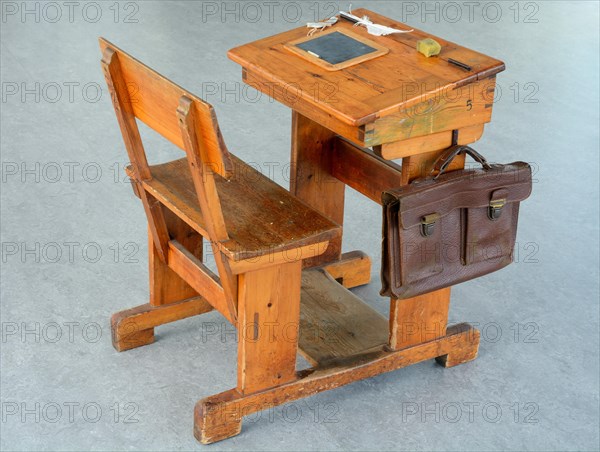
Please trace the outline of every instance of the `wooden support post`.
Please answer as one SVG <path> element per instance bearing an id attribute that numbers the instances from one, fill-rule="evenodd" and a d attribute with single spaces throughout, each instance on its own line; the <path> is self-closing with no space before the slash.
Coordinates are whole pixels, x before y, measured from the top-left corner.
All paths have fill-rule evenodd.
<path id="1" fill-rule="evenodd" d="M 390 332 L 389 345 L 392 350 L 397 350 L 442 337 L 446 334 L 446 330 L 450 300 L 450 287 L 411 298 L 399 300 L 392 298 L 390 309 Z M 402 161 L 402 185 L 408 184 L 415 178 L 425 176 L 441 151 L 438 151 L 405 157 Z M 464 167 L 464 156 L 457 156 L 447 170 L 456 170 Z"/>
<path id="2" fill-rule="evenodd" d="M 238 382 L 237 389 L 241 394 L 249 393 L 290 382 L 296 378 L 295 366 L 298 346 L 301 275 L 302 261 L 292 262 L 245 273 L 239 276 L 238 321 Z"/>
<path id="3" fill-rule="evenodd" d="M 165 263 L 161 261 L 153 241 L 152 235 L 149 230 L 148 244 L 149 258 L 149 276 L 150 298 L 149 302 L 153 307 L 176 302 L 199 295 L 198 293 Z M 202 236 L 195 231 L 186 223 L 169 210 L 163 207 L 163 212 L 171 238 L 176 240 L 180 243 L 196 257 L 202 261 L 203 243 Z"/>
<path id="4" fill-rule="evenodd" d="M 343 225 L 345 184 L 331 175 L 331 162 L 335 133 L 295 111 L 292 111 L 292 139 L 290 185 L 290 192 L 295 195 L 339 225 Z M 325 253 L 320 256 L 305 260 L 304 266 L 309 267 L 339 260 L 341 255 L 342 237 L 331 240 Z"/>

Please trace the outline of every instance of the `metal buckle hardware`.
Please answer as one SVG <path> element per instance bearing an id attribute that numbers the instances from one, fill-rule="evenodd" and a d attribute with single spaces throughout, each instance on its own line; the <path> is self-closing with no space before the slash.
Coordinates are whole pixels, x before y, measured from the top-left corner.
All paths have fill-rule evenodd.
<path id="1" fill-rule="evenodd" d="M 428 237 L 432 235 L 434 230 L 434 225 L 440 218 L 439 214 L 435 213 L 424 216 L 421 220 L 421 233 L 424 237 Z"/>
<path id="2" fill-rule="evenodd" d="M 499 200 L 494 200 L 490 201 L 488 211 L 488 216 L 492 221 L 496 220 L 500 217 L 502 210 L 506 203 L 506 199 L 497 199 Z"/>

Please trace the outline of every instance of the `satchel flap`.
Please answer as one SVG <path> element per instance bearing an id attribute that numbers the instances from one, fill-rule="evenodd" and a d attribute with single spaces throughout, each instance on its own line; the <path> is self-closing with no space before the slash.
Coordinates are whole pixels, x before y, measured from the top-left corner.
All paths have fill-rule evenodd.
<path id="1" fill-rule="evenodd" d="M 382 197 L 384 205 L 398 202 L 398 210 L 399 224 L 404 230 L 420 224 L 427 215 L 436 214 L 443 217 L 455 209 L 462 208 L 473 208 L 490 206 L 490 203 L 501 201 L 506 204 L 521 201 L 529 197 L 532 189 L 531 172 L 530 166 L 524 162 L 517 162 L 504 165 L 497 164 L 493 165 L 491 170 L 475 169 L 454 171 L 441 176 L 435 181 L 431 178 L 417 180 L 405 187 L 385 192 Z"/>

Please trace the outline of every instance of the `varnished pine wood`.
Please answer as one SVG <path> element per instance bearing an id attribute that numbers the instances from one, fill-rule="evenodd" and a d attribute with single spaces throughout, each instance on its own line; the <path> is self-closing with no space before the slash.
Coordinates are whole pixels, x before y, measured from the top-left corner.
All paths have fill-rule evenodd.
<path id="1" fill-rule="evenodd" d="M 150 305 L 157 306 L 167 304 L 198 296 L 198 292 L 195 290 L 166 264 L 160 260 L 153 242 L 151 233 L 149 231 L 148 238 L 149 264 L 149 277 Z M 194 230 L 177 216 L 167 209 L 163 207 L 163 213 L 171 237 L 178 242 L 187 250 L 199 260 L 202 261 L 203 245 L 203 239 L 201 235 Z"/>
<path id="2" fill-rule="evenodd" d="M 448 131 L 433 133 L 427 135 L 379 145 L 372 147 L 375 153 L 385 159 L 390 160 L 406 157 L 413 155 L 431 152 L 450 147 L 452 143 L 452 139 L 453 131 Z M 458 130 L 458 137 L 457 144 L 461 144 L 465 145 L 473 143 L 480 139 L 484 130 L 484 124 L 465 127 Z"/>
<path id="3" fill-rule="evenodd" d="M 331 277 L 347 288 L 351 288 L 370 283 L 371 273 L 371 259 L 367 254 L 361 251 L 352 251 L 342 254 L 340 260 L 327 264 L 322 267 Z"/>
<path id="4" fill-rule="evenodd" d="M 241 393 L 252 393 L 263 389 L 280 385 L 295 380 L 296 376 L 295 369 L 298 339 L 300 293 L 302 261 L 297 261 L 245 273 L 240 276 L 238 339 L 238 379 L 237 390 Z"/>
<path id="5" fill-rule="evenodd" d="M 320 109 L 318 103 L 300 102 L 295 101 L 298 97 L 298 93 L 299 89 L 297 85 L 284 83 L 275 83 L 267 81 L 257 72 L 247 67 L 242 67 L 242 78 L 245 83 L 277 100 L 290 99 L 293 104 L 294 112 L 306 117 L 325 128 L 351 140 L 356 143 L 363 143 L 364 139 L 364 126 L 356 126 L 345 123 L 335 117 Z M 335 100 L 336 95 L 339 90 L 339 86 L 320 81 L 320 78 L 315 78 L 313 85 L 308 87 L 314 91 L 315 101 L 325 102 L 330 99 Z"/>
<path id="6" fill-rule="evenodd" d="M 372 123 L 434 99 L 452 99 L 458 88 L 488 79 L 504 69 L 504 64 L 500 61 L 417 29 L 412 32 L 378 37 L 369 35 L 364 27 L 355 27 L 349 21 L 339 20 L 330 30 L 347 30 L 376 42 L 390 49 L 389 54 L 337 71 L 328 71 L 286 50 L 285 44 L 306 35 L 306 27 L 301 27 L 231 49 L 227 55 L 244 68 L 244 79 L 257 89 L 304 115 L 360 145 L 372 145 L 383 143 L 364 134 L 387 139 L 393 129 L 373 130 Z M 442 44 L 442 51 L 438 57 L 428 59 L 416 51 L 416 41 L 424 38 L 433 38 Z M 364 9 L 354 10 L 355 15 L 368 15 L 374 22 L 405 30 L 406 25 Z M 488 112 L 485 106 L 492 103 L 493 95 L 489 95 L 486 85 L 483 90 L 488 100 L 483 106 L 482 120 L 465 125 L 481 124 L 487 121 Z M 467 63 L 472 69 L 468 70 L 449 63 L 449 58 Z M 444 118 L 447 123 L 454 115 L 434 117 L 435 128 Z M 425 121 L 416 123 L 416 129 L 425 130 Z M 475 104 L 466 114 L 480 112 Z M 457 125 L 447 125 L 453 129 Z M 401 133 L 407 136 L 408 130 Z"/>
<path id="7" fill-rule="evenodd" d="M 456 88 L 451 92 L 440 93 L 439 97 L 430 98 L 419 103 L 396 112 L 376 119 L 365 126 L 364 133 L 364 140 L 365 146 L 371 146 L 426 136 L 444 131 L 450 131 L 470 126 L 476 124 L 482 124 L 491 121 L 493 103 L 487 90 L 495 86 L 495 77 L 490 80 L 476 81 L 470 84 Z"/>
<path id="8" fill-rule="evenodd" d="M 228 303 L 224 289 L 221 284 L 221 279 L 178 242 L 173 240 L 169 242 L 169 252 L 170 266 L 176 274 L 185 280 L 231 323 L 235 325 L 237 320 L 237 311 L 233 305 Z"/>
<path id="9" fill-rule="evenodd" d="M 345 184 L 331 175 L 332 153 L 335 136 L 332 132 L 297 112 L 292 111 L 292 139 L 290 183 L 290 192 L 340 226 L 343 225 Z M 325 253 L 316 258 L 306 260 L 304 266 L 314 266 L 327 262 L 339 260 L 341 253 L 341 235 L 334 238 L 329 238 L 329 246 Z"/>
<path id="10" fill-rule="evenodd" d="M 167 266 L 201 296 L 178 302 L 163 296 L 170 303 L 155 307 L 141 306 L 114 319 L 115 347 L 136 347 L 152 341 L 154 326 L 215 308 L 238 327 L 238 376 L 236 388 L 199 401 L 195 410 L 194 434 L 204 444 L 239 434 L 243 416 L 267 407 L 298 399 L 434 357 L 448 368 L 476 357 L 480 333 L 465 324 L 446 329 L 450 288 L 404 300 L 392 300 L 387 337 L 385 319 L 344 288 L 369 281 L 371 261 L 359 255 L 341 255 L 344 192 L 346 183 L 377 202 L 383 190 L 407 183 L 423 174 L 446 144 L 448 131 L 458 128 L 471 131 L 490 120 L 492 106 L 484 96 L 472 98 L 465 87 L 489 94 L 494 75 L 505 67 L 501 62 L 438 38 L 443 47 L 440 57 L 425 59 L 413 48 L 424 32 L 375 38 L 389 47 L 391 54 L 334 72 L 325 71 L 284 51 L 282 45 L 307 31 L 301 28 L 231 50 L 230 57 L 242 64 L 245 81 L 294 109 L 292 124 L 292 164 L 290 190 L 304 202 L 300 202 L 264 177 L 248 182 L 235 173 L 236 160 L 226 150 L 211 107 L 126 55 L 120 77 L 147 87 L 141 102 L 129 107 L 128 115 L 118 119 L 127 126 L 137 117 L 185 150 L 189 159 L 150 167 L 144 161 L 135 175 L 137 194 L 146 202 L 149 221 L 167 209 L 185 223 L 188 232 L 201 234 L 211 240 L 220 278 L 203 265 L 199 256 L 178 241 L 166 220 L 167 235 L 157 235 L 157 221 L 151 223 L 152 238 Z M 353 144 L 340 141 L 336 133 L 359 145 L 382 145 L 376 151 L 388 157 L 401 153 L 402 167 L 387 163 Z M 313 326 L 331 319 L 335 328 L 311 343 L 307 339 Z M 302 351 L 315 367 L 297 372 L 295 366 L 299 333 Z M 357 15 L 367 14 L 376 22 L 401 29 L 400 24 L 366 10 L 356 10 Z M 179 284 L 158 266 L 157 276 L 164 287 Z M 176 98 L 180 115 L 154 111 L 160 107 L 173 106 Z M 470 71 L 448 63 L 448 58 L 470 63 Z M 301 281 L 304 252 L 311 256 L 303 265 L 320 267 L 307 270 Z M 286 261 L 285 251 L 301 251 L 301 256 Z M 462 168 L 465 159 L 459 156 L 450 169 Z M 323 95 L 322 87 L 334 87 L 334 97 Z M 290 97 L 290 83 L 301 88 Z M 104 50 L 115 52 L 106 41 L 101 41 Z M 126 335 L 126 325 L 135 325 L 135 330 Z M 143 154 L 143 148 L 132 148 L 134 155 Z M 338 26 L 349 29 L 352 25 L 341 21 Z M 365 29 L 353 28 L 353 32 L 366 33 Z M 210 165 L 205 180 L 204 165 Z"/>
<path id="11" fill-rule="evenodd" d="M 328 366 L 308 369 L 298 373 L 298 378 L 286 384 L 281 385 L 252 394 L 244 395 L 234 389 L 200 400 L 195 406 L 194 427 L 194 435 L 200 442 L 207 444 L 222 440 L 240 433 L 243 416 L 277 405 L 283 404 L 367 378 L 414 364 L 425 360 L 447 356 L 449 360 L 454 354 L 465 358 L 465 362 L 475 355 L 479 344 L 479 332 L 468 324 L 460 324 L 449 327 L 446 336 L 401 350 L 393 351 L 384 349 L 328 363 Z"/>
<path id="12" fill-rule="evenodd" d="M 450 288 L 446 288 L 411 298 L 399 300 L 392 298 L 390 309 L 389 344 L 392 349 L 400 349 L 412 346 L 444 336 L 446 331 L 450 298 Z"/>
<path id="13" fill-rule="evenodd" d="M 210 164 L 213 171 L 225 177 L 231 172 L 231 164 L 228 151 L 223 140 L 212 106 L 164 77 L 105 39 L 100 37 L 99 42 L 101 50 L 105 53 L 108 51 L 118 54 L 121 76 L 117 84 L 117 88 L 127 93 L 129 98 L 128 111 L 151 128 L 159 133 L 181 149 L 185 146 L 177 116 L 174 114 L 183 95 L 192 101 L 197 107 L 203 111 L 198 124 L 198 132 L 205 144 L 207 160 L 203 163 Z"/>
<path id="14" fill-rule="evenodd" d="M 111 319 L 111 325 L 113 345 L 117 351 L 123 351 L 149 344 L 154 341 L 154 327 L 181 319 L 211 311 L 213 307 L 204 299 L 199 296 L 159 306 L 153 306 L 149 304 L 142 305 L 115 313 Z"/>
<path id="15" fill-rule="evenodd" d="M 237 326 L 238 272 L 247 280 L 259 270 L 267 274 L 300 265 L 304 257 L 317 255 L 326 251 L 329 239 L 340 236 L 339 227 L 292 196 L 288 192 L 236 158 L 238 174 L 233 174 L 233 163 L 222 139 L 214 111 L 211 106 L 176 85 L 106 41 L 100 38 L 104 69 L 131 162 L 128 172 L 134 183 L 134 193 L 142 199 L 148 216 L 150 235 L 150 302 L 153 307 L 175 306 L 182 299 L 197 295 L 216 308 L 233 324 Z M 186 151 L 187 158 L 152 167 L 148 165 L 136 121 L 136 117 Z M 202 262 L 202 237 L 207 238 L 212 246 L 219 276 L 214 275 Z M 138 346 L 153 340 L 153 330 L 146 329 L 134 332 L 135 342 Z M 248 387 L 259 384 L 261 377 L 256 371 L 245 381 Z M 250 259 L 265 256 L 274 262 L 253 264 Z M 222 200 L 226 203 L 229 222 L 224 219 Z M 136 93 L 143 96 L 142 100 L 135 98 Z M 122 348 L 118 339 L 114 345 Z M 133 309 L 146 310 L 144 306 Z"/>
<path id="16" fill-rule="evenodd" d="M 199 207 L 206 227 L 218 270 L 228 312 L 231 319 L 236 320 L 237 316 L 237 278 L 232 274 L 228 261 L 222 257 L 218 244 L 229 240 L 215 179 L 215 172 L 212 167 L 211 160 L 210 147 L 206 138 L 206 133 L 201 124 L 201 118 L 212 118 L 212 108 L 201 102 L 196 102 L 190 97 L 184 95 L 180 98 L 177 113 L 181 133 L 183 137 L 189 170 L 196 193 Z M 199 137 L 198 132 L 202 133 Z"/>
<path id="17" fill-rule="evenodd" d="M 219 250 L 233 261 L 237 261 L 289 250 L 289 257 L 294 255 L 293 249 L 334 239 L 340 236 L 339 227 L 292 196 L 282 187 L 232 155 L 232 160 L 235 168 L 229 180 L 214 176 L 221 201 L 223 216 L 230 240 L 219 243 Z M 201 211 L 188 166 L 184 158 L 151 167 L 154 178 L 143 184 L 145 188 L 197 231 L 207 237 L 206 224 Z"/>
<path id="18" fill-rule="evenodd" d="M 303 356 L 314 365 L 322 364 L 332 359 L 350 356 L 383 346 L 387 343 L 387 319 L 375 311 L 359 298 L 332 278 L 324 269 L 306 269 L 302 275 L 301 305 L 300 314 L 300 330 L 299 349 Z"/>
<path id="19" fill-rule="evenodd" d="M 323 254 L 330 244 L 326 241 L 303 246 L 289 250 L 277 251 L 266 254 L 237 261 L 231 261 L 230 263 L 233 274 L 239 274 L 264 268 L 292 262 L 314 258 Z"/>
<path id="20" fill-rule="evenodd" d="M 402 174 L 401 185 L 405 185 L 417 178 L 429 175 L 433 164 L 443 150 L 442 150 L 415 155 L 403 158 L 402 161 Z M 447 171 L 451 171 L 464 168 L 465 160 L 465 155 L 462 154 L 455 157 L 451 164 L 448 166 Z"/>
<path id="21" fill-rule="evenodd" d="M 115 112 L 121 131 L 129 158 L 132 164 L 136 181 L 149 180 L 151 176 L 143 146 L 132 107 L 132 102 L 128 92 L 122 70 L 121 61 L 116 51 L 110 48 L 104 48 L 103 57 L 101 62 Z M 161 205 L 154 197 L 141 189 L 139 193 L 146 214 L 154 245 L 161 260 L 166 263 L 167 255 L 167 244 L 169 236 Z"/>
<path id="22" fill-rule="evenodd" d="M 337 138 L 332 152 L 332 160 L 331 171 L 332 175 L 349 186 L 378 204 L 382 203 L 381 198 L 383 191 L 400 187 L 402 175 L 400 166 L 376 156 L 372 151 L 358 147 L 344 139 Z"/>

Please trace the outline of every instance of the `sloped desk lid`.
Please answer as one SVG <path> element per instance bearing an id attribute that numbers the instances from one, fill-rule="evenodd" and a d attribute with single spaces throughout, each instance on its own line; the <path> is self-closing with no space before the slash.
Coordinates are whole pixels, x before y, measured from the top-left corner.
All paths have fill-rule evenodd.
<path id="1" fill-rule="evenodd" d="M 493 76 L 505 68 L 503 62 L 417 29 L 410 33 L 377 36 L 369 35 L 365 27 L 355 25 L 341 18 L 332 28 L 345 29 L 389 48 L 389 54 L 337 71 L 328 71 L 285 49 L 284 44 L 307 35 L 307 26 L 301 27 L 231 49 L 227 54 L 231 59 L 266 82 L 293 89 L 294 96 L 290 96 L 290 101 L 281 100 L 293 109 L 295 102 L 302 102 L 311 108 L 316 108 L 350 126 L 360 126 L 412 106 L 439 94 Z M 438 56 L 427 58 L 416 50 L 417 41 L 430 37 L 441 43 L 442 49 Z M 353 10 L 356 16 L 367 15 L 373 22 L 403 30 L 411 27 L 364 9 Z M 452 60 L 461 63 L 464 67 L 454 64 Z"/>

